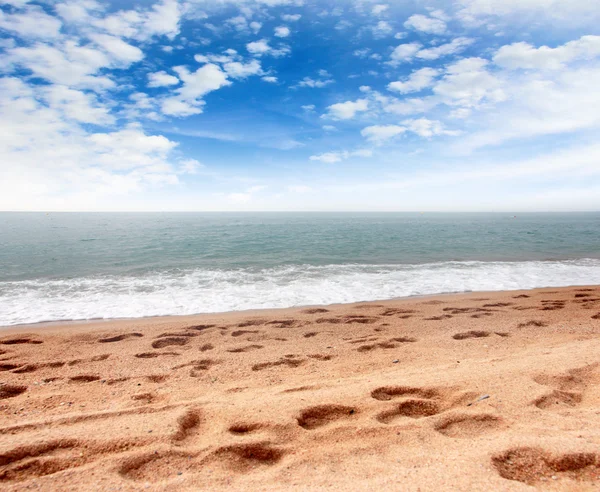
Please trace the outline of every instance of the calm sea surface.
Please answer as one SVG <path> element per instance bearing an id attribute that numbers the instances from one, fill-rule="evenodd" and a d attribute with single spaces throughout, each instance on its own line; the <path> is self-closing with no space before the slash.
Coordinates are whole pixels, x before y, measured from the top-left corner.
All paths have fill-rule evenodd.
<path id="1" fill-rule="evenodd" d="M 600 213 L 546 214 L 513 214 L 319 213 L 264 213 L 260 214 L 198 213 L 49 213 L 0 213 L 0 326 L 51 320 L 130 317 L 211 312 L 382 299 L 413 295 L 480 290 L 497 290 L 569 285 L 600 284 Z"/>

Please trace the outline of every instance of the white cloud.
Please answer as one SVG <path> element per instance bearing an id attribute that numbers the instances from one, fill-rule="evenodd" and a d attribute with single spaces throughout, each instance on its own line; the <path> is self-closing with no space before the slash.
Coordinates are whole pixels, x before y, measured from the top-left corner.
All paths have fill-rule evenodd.
<path id="1" fill-rule="evenodd" d="M 28 85 L 17 78 L 1 78 L 0 83 L 0 113 L 4 114 L 0 122 L 0 162 L 12 164 L 0 167 L 0 209 L 67 209 L 93 207 L 97 209 L 100 203 L 111 203 L 105 199 L 117 195 L 126 196 L 130 193 L 153 187 L 178 183 L 171 154 L 177 144 L 161 135 L 149 135 L 138 126 L 132 125 L 116 131 L 91 132 L 88 124 L 111 124 L 114 120 L 108 113 L 108 108 L 100 104 L 92 95 L 61 86 Z"/>
<path id="2" fill-rule="evenodd" d="M 58 18 L 47 15 L 40 7 L 30 5 L 24 13 L 6 13 L 0 10 L 0 28 L 26 38 L 31 39 L 51 39 L 59 37 L 62 24 Z"/>
<path id="3" fill-rule="evenodd" d="M 256 34 L 260 31 L 262 27 L 262 23 L 257 21 L 254 21 L 250 23 L 249 26 L 253 33 Z"/>
<path id="4" fill-rule="evenodd" d="M 290 29 L 286 26 L 280 26 L 275 28 L 274 34 L 276 37 L 283 38 L 288 37 L 290 34 Z"/>
<path id="5" fill-rule="evenodd" d="M 60 85 L 51 85 L 41 89 L 41 96 L 48 106 L 61 113 L 66 120 L 72 120 L 83 123 L 89 123 L 97 125 L 109 125 L 114 123 L 114 119 L 110 114 L 108 108 L 99 104 L 93 94 L 89 94 Z"/>
<path id="6" fill-rule="evenodd" d="M 288 22 L 297 22 L 302 17 L 301 14 L 285 14 L 281 16 L 281 18 L 282 20 Z"/>
<path id="7" fill-rule="evenodd" d="M 278 82 L 278 78 L 274 76 L 266 76 L 262 77 L 262 80 L 269 83 L 276 83 Z"/>
<path id="8" fill-rule="evenodd" d="M 438 18 L 430 17 L 420 14 L 414 14 L 404 23 L 404 27 L 415 30 L 431 34 L 437 34 L 439 35 L 445 33 L 447 27 L 445 22 Z"/>
<path id="9" fill-rule="evenodd" d="M 175 95 L 163 100 L 161 107 L 163 113 L 172 116 L 188 116 L 194 114 L 198 114 L 203 112 L 204 101 L 200 99 L 208 93 L 230 85 L 232 81 L 229 81 L 225 72 L 220 69 L 217 65 L 209 63 L 201 67 L 194 72 L 190 72 L 186 67 L 181 66 L 173 68 L 183 83 L 182 87 L 176 89 Z"/>
<path id="10" fill-rule="evenodd" d="M 224 70 L 231 78 L 238 79 L 243 79 L 255 75 L 262 75 L 263 73 L 261 66 L 261 63 L 257 60 L 252 60 L 247 63 L 235 62 L 228 62 L 223 65 Z"/>
<path id="11" fill-rule="evenodd" d="M 283 45 L 276 49 L 270 46 L 268 40 L 262 39 L 257 41 L 251 42 L 246 45 L 247 51 L 255 56 L 269 55 L 275 57 L 280 57 L 285 56 L 291 53 L 290 47 Z"/>
<path id="12" fill-rule="evenodd" d="M 372 27 L 372 31 L 375 38 L 382 38 L 388 36 L 392 34 L 394 30 L 390 23 L 381 19 L 376 25 Z"/>
<path id="13" fill-rule="evenodd" d="M 468 25 L 480 25 L 498 20 L 505 20 L 513 24 L 524 22 L 529 25 L 530 19 L 535 19 L 536 23 L 547 22 L 558 22 L 566 26 L 585 26 L 594 25 L 600 17 L 600 13 L 595 3 L 588 0 L 572 0 L 568 1 L 560 0 L 457 0 L 458 11 L 455 16 Z"/>
<path id="14" fill-rule="evenodd" d="M 454 39 L 449 43 L 443 44 L 439 46 L 431 48 L 419 50 L 415 56 L 422 59 L 429 60 L 434 60 L 441 57 L 459 53 L 463 51 L 475 41 L 473 39 L 464 37 L 459 37 Z"/>
<path id="15" fill-rule="evenodd" d="M 512 69 L 524 69 L 559 70 L 563 68 L 566 64 L 575 60 L 590 60 L 600 56 L 600 36 L 588 35 L 590 36 L 582 36 L 580 39 L 568 42 L 563 45 L 553 48 L 546 46 L 542 46 L 538 48 L 524 42 L 515 43 L 501 47 L 496 53 L 493 58 L 494 63 L 502 67 Z"/>
<path id="16" fill-rule="evenodd" d="M 334 81 L 329 73 L 325 70 L 319 70 L 317 73 L 319 78 L 305 77 L 292 88 L 300 88 L 304 87 L 313 88 L 322 88 L 335 82 Z"/>
<path id="17" fill-rule="evenodd" d="M 459 132 L 455 131 L 446 130 L 440 121 L 432 120 L 425 118 L 421 118 L 417 119 L 412 119 L 404 120 L 402 123 L 408 130 L 422 137 L 427 138 L 442 135 L 455 136 L 459 135 Z"/>
<path id="18" fill-rule="evenodd" d="M 302 105 L 301 107 L 304 111 L 311 112 L 315 111 L 316 106 L 313 104 L 309 104 L 311 105 Z"/>
<path id="19" fill-rule="evenodd" d="M 495 103 L 504 101 L 507 97 L 503 89 L 501 80 L 487 70 L 488 60 L 474 57 L 462 59 L 447 67 L 445 76 L 433 87 L 433 92 L 446 104 L 453 106 L 459 106 L 467 108 L 475 108 L 487 103 Z"/>
<path id="20" fill-rule="evenodd" d="M 416 54 L 422 47 L 421 43 L 417 42 L 411 42 L 398 45 L 393 51 L 390 56 L 390 64 L 397 65 L 403 62 L 412 60 Z"/>
<path id="21" fill-rule="evenodd" d="M 125 42 L 119 38 L 114 36 L 99 34 L 94 34 L 89 37 L 92 40 L 106 52 L 115 60 L 121 62 L 126 66 L 136 62 L 142 60 L 144 56 L 142 50 Z"/>
<path id="22" fill-rule="evenodd" d="M 179 163 L 179 168 L 178 172 L 181 174 L 197 174 L 200 169 L 206 167 L 201 163 L 194 159 L 187 159 Z"/>
<path id="23" fill-rule="evenodd" d="M 361 135 L 371 142 L 377 145 L 381 145 L 391 139 L 408 131 L 405 127 L 396 125 L 374 125 L 372 126 L 366 127 L 361 131 Z"/>
<path id="24" fill-rule="evenodd" d="M 371 9 L 372 14 L 378 16 L 384 13 L 389 9 L 389 5 L 383 4 L 377 4 Z"/>
<path id="25" fill-rule="evenodd" d="M 312 155 L 309 159 L 312 161 L 319 161 L 325 163 L 334 163 L 343 161 L 353 157 L 371 157 L 373 152 L 369 149 L 359 149 L 354 151 L 344 151 L 328 152 L 316 155 Z"/>
<path id="26" fill-rule="evenodd" d="M 367 111 L 369 106 L 367 99 L 359 99 L 355 101 L 348 101 L 331 105 L 327 109 L 327 113 L 322 117 L 328 117 L 337 120 L 345 120 L 352 119 L 357 113 Z"/>
<path id="27" fill-rule="evenodd" d="M 403 94 L 413 92 L 417 92 L 432 86 L 435 79 L 440 73 L 438 69 L 426 67 L 412 72 L 406 80 L 393 82 L 387 86 L 390 91 L 394 91 Z"/>
<path id="28" fill-rule="evenodd" d="M 38 43 L 28 47 L 21 46 L 8 50 L 5 62 L 28 69 L 36 76 L 50 82 L 75 87 L 83 87 L 100 89 L 114 87 L 114 82 L 106 76 L 98 75 L 99 69 L 117 66 L 123 67 L 123 63 L 117 63 L 107 54 L 99 50 L 85 46 L 81 46 L 70 40 L 54 46 Z"/>
<path id="29" fill-rule="evenodd" d="M 177 77 L 168 74 L 164 71 L 158 71 L 160 72 L 150 73 L 148 75 L 149 82 L 147 87 L 161 87 L 174 85 L 179 84 L 179 80 Z"/>

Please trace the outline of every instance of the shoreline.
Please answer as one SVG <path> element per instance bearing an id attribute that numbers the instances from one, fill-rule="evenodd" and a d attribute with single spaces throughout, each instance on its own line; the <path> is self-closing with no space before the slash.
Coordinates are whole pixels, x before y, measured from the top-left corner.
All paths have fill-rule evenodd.
<path id="1" fill-rule="evenodd" d="M 586 284 L 555 287 L 551 286 L 528 289 L 481 291 L 467 291 L 405 296 L 387 299 L 380 299 L 368 301 L 364 300 L 347 303 L 319 304 L 312 304 L 278 308 L 251 309 L 245 310 L 199 313 L 184 315 L 177 314 L 135 317 L 78 319 L 42 321 L 33 323 L 27 323 L 12 325 L 0 325 L 0 335 L 4 333 L 45 329 L 77 326 L 102 325 L 109 323 L 143 322 L 192 321 L 198 318 L 207 317 L 211 318 L 225 316 L 247 315 L 262 314 L 267 315 L 311 308 L 321 308 L 354 306 L 359 304 L 409 302 L 416 300 L 433 300 L 440 298 L 478 295 L 491 295 L 503 293 L 521 293 L 551 290 L 566 290 L 580 288 L 593 288 L 600 287 L 600 284 Z"/>
<path id="2" fill-rule="evenodd" d="M 181 316 L 28 325 L 1 331 L 0 340 L 0 478 L 1 489 L 14 492 L 26 489 L 89 491 L 248 490 L 421 490 L 524 490 L 529 486 L 556 491 L 594 491 L 600 484 L 600 285 L 454 294 L 336 305 Z"/>

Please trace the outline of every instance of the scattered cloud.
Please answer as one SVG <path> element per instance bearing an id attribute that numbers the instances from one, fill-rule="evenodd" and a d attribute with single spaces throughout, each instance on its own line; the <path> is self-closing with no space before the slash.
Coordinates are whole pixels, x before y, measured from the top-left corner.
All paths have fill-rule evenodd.
<path id="1" fill-rule="evenodd" d="M 355 101 L 348 101 L 331 105 L 327 109 L 327 113 L 322 116 L 336 120 L 348 120 L 354 118 L 357 113 L 367 111 L 369 107 L 368 100 L 366 99 L 359 99 Z"/>
<path id="2" fill-rule="evenodd" d="M 440 35 L 445 33 L 447 28 L 446 23 L 441 19 L 420 14 L 414 14 L 408 18 L 404 25 L 405 28 L 414 30 L 426 33 Z"/>

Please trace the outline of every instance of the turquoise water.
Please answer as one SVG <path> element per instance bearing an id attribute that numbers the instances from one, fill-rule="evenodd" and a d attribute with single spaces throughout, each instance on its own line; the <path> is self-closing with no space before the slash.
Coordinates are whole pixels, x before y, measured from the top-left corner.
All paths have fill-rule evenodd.
<path id="1" fill-rule="evenodd" d="M 600 283 L 600 213 L 560 214 L 468 214 L 366 213 L 362 214 L 296 213 L 230 214 L 174 213 L 123 214 L 110 213 L 0 213 L 0 325 L 63 319 L 83 319 L 195 313 L 367 300 L 435 293 Z"/>

